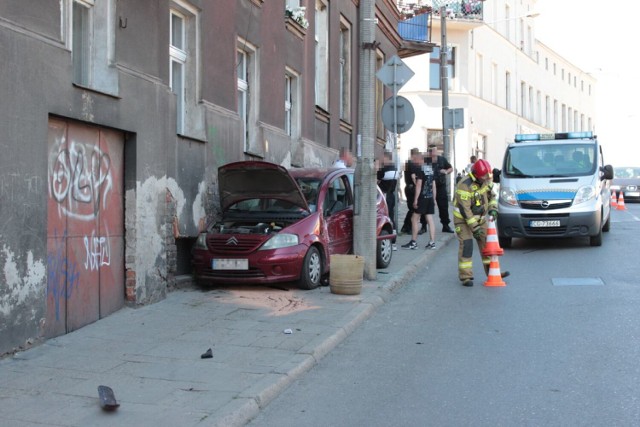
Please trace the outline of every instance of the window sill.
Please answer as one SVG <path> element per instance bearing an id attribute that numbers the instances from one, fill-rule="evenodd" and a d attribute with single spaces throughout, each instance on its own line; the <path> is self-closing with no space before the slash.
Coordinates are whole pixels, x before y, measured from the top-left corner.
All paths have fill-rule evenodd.
<path id="1" fill-rule="evenodd" d="M 288 31 L 292 33 L 300 39 L 303 40 L 305 35 L 306 35 L 306 29 L 305 29 L 297 22 L 293 19 L 289 17 L 285 17 L 285 26 Z"/>

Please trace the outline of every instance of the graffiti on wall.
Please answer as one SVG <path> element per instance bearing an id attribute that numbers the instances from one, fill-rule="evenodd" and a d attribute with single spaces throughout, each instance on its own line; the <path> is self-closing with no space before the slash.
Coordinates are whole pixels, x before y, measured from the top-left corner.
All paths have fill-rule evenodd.
<path id="1" fill-rule="evenodd" d="M 110 168 L 110 158 L 108 154 L 103 152 L 97 145 L 87 145 L 71 141 L 67 146 L 63 138 L 53 149 L 52 161 L 49 167 L 50 194 L 58 203 L 60 214 L 77 219 L 88 221 L 96 217 L 100 208 L 101 200 L 105 209 L 109 193 L 112 188 L 112 180 Z M 87 207 L 91 209 L 82 209 Z"/>
<path id="2" fill-rule="evenodd" d="M 76 264 L 66 256 L 66 242 L 67 234 L 66 230 L 58 238 L 58 231 L 55 230 L 52 244 L 53 248 L 50 245 L 47 257 L 47 273 L 48 277 L 47 284 L 47 297 L 53 300 L 55 307 L 55 316 L 56 320 L 60 320 L 60 308 L 62 300 L 67 300 L 71 298 L 75 289 L 79 286 L 80 273 Z"/>
<path id="3" fill-rule="evenodd" d="M 95 230 L 90 237 L 84 235 L 84 242 L 86 253 L 86 260 L 84 264 L 85 270 L 96 271 L 102 266 L 109 266 L 111 263 L 111 251 L 108 238 L 101 236 L 96 236 Z"/>

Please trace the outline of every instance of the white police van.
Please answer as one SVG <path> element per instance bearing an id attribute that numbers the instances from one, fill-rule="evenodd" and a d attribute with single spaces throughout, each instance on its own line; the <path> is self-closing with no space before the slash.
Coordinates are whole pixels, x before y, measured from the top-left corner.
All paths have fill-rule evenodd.
<path id="1" fill-rule="evenodd" d="M 518 134 L 506 149 L 502 169 L 494 172 L 494 182 L 500 182 L 497 229 L 499 242 L 502 247 L 511 247 L 512 238 L 533 238 L 588 237 L 591 246 L 602 246 L 602 233 L 610 230 L 610 181 L 613 177 L 613 168 L 609 165 L 604 165 L 601 147 L 592 132 L 570 132 L 550 134 Z"/>

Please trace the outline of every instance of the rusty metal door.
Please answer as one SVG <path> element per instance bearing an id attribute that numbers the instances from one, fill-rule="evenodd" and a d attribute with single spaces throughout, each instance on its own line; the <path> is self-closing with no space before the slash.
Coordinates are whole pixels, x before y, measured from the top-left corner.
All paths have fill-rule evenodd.
<path id="1" fill-rule="evenodd" d="M 48 138 L 48 167 L 47 312 L 44 336 L 51 337 L 67 333 L 93 322 L 121 308 L 124 304 L 124 214 L 123 169 L 124 135 L 117 131 L 50 118 Z"/>

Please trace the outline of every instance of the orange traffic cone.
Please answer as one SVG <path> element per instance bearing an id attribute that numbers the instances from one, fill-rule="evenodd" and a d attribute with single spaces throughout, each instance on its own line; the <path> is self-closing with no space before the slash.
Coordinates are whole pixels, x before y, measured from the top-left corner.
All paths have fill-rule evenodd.
<path id="1" fill-rule="evenodd" d="M 616 208 L 618 207 L 617 199 L 616 197 L 616 193 L 614 190 L 611 194 L 611 207 Z"/>
<path id="2" fill-rule="evenodd" d="M 620 194 L 618 200 L 617 206 L 617 210 L 626 210 L 625 204 L 624 201 L 624 196 L 622 191 L 620 191 Z"/>
<path id="3" fill-rule="evenodd" d="M 486 244 L 482 251 L 482 256 L 494 256 L 492 255 L 501 256 L 504 254 L 504 250 L 500 247 L 498 239 L 496 227 L 495 220 L 490 220 L 488 224 Z"/>
<path id="4" fill-rule="evenodd" d="M 483 286 L 490 287 L 501 287 L 506 286 L 506 283 L 502 280 L 502 276 L 499 265 L 498 256 L 492 255 L 489 267 L 488 277 Z"/>

